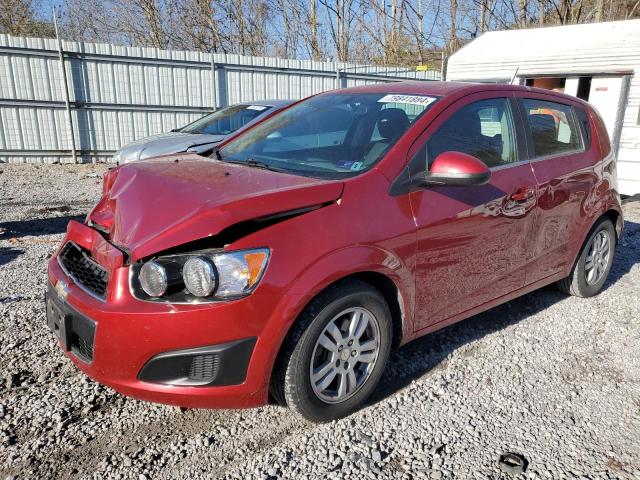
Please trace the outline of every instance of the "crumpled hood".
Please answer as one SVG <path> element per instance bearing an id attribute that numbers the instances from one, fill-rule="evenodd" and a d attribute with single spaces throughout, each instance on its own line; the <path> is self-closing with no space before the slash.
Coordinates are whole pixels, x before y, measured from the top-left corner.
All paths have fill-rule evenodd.
<path id="1" fill-rule="evenodd" d="M 190 148 L 205 144 L 213 144 L 221 142 L 226 137 L 222 135 L 198 134 L 192 134 L 177 132 L 170 132 L 146 137 L 123 146 L 116 154 L 119 158 L 121 164 L 162 155 L 185 152 Z"/>
<path id="2" fill-rule="evenodd" d="M 128 251 L 133 261 L 172 247 L 217 234 L 227 227 L 244 221 L 334 201 L 340 198 L 343 188 L 342 182 L 321 180 L 210 160 L 191 154 L 133 163 L 112 169 L 105 174 L 102 197 L 88 217 L 89 221 L 108 233 L 109 240 L 115 245 Z"/>

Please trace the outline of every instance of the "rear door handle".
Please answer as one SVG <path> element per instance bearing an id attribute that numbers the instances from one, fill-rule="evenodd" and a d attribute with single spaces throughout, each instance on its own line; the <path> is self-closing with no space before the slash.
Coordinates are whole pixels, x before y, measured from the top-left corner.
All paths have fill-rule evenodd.
<path id="1" fill-rule="evenodd" d="M 510 200 L 517 202 L 525 202 L 535 197 L 535 189 L 531 187 L 520 187 L 509 195 Z"/>

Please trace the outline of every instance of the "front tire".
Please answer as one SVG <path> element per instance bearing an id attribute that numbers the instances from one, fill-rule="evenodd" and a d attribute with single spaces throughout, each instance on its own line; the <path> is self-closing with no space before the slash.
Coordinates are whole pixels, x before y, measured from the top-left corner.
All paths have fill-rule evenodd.
<path id="1" fill-rule="evenodd" d="M 616 235 L 614 226 L 610 219 L 603 217 L 592 228 L 583 246 L 579 256 L 569 276 L 558 282 L 559 289 L 568 294 L 580 297 L 591 297 L 600 292 L 604 286 L 612 266 L 616 242 Z"/>
<path id="2" fill-rule="evenodd" d="M 304 418 L 317 422 L 326 422 L 349 415 L 364 403 L 380 380 L 390 352 L 392 333 L 391 313 L 387 304 L 380 292 L 368 284 L 357 280 L 348 280 L 330 287 L 307 306 L 287 337 L 274 371 L 271 394 Z"/>

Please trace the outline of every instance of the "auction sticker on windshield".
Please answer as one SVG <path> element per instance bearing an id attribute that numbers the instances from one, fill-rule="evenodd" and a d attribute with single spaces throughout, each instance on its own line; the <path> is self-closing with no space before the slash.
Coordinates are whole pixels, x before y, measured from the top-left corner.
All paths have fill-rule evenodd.
<path id="1" fill-rule="evenodd" d="M 267 108 L 266 106 L 256 105 L 250 105 L 246 108 L 249 110 L 254 110 L 261 111 L 266 109 Z"/>
<path id="2" fill-rule="evenodd" d="M 378 102 L 383 103 L 401 103 L 410 104 L 421 105 L 426 107 L 438 99 L 435 97 L 415 95 L 389 94 L 378 100 Z"/>

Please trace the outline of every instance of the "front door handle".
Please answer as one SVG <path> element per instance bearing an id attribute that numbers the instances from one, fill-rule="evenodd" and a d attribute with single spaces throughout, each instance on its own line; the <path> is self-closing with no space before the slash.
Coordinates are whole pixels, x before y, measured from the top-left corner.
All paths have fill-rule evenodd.
<path id="1" fill-rule="evenodd" d="M 531 187 L 520 187 L 509 195 L 510 200 L 517 202 L 525 202 L 530 200 L 535 197 L 535 189 Z"/>

